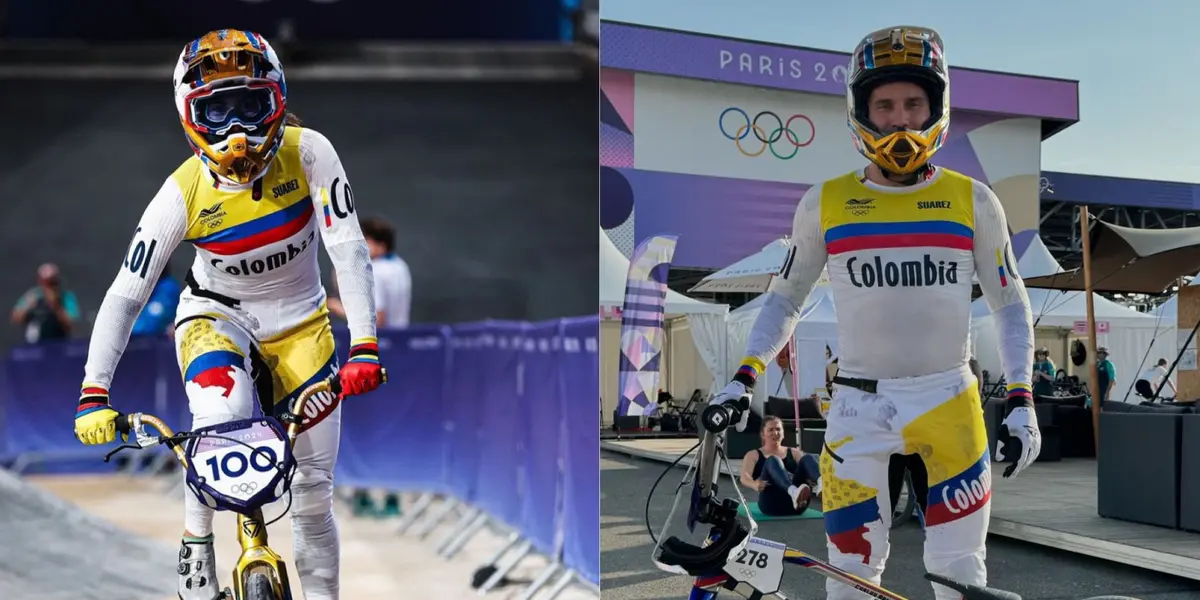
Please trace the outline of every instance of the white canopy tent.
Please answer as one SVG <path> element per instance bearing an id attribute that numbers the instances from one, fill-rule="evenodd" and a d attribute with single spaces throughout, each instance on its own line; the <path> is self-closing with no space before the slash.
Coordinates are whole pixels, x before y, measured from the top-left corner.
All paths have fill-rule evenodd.
<path id="1" fill-rule="evenodd" d="M 693 292 L 765 292 L 774 276 L 778 275 L 793 244 L 785 237 L 771 242 L 759 251 L 707 276 L 698 284 L 689 290 Z"/>
<path id="2" fill-rule="evenodd" d="M 732 376 L 732 372 L 728 366 L 729 361 L 726 340 L 726 319 L 729 312 L 728 305 L 710 303 L 691 298 L 669 289 L 665 298 L 665 313 L 667 317 L 686 317 L 694 345 L 704 364 L 713 377 L 714 382 L 727 382 Z M 600 240 L 600 283 L 599 304 L 601 308 L 620 308 L 624 302 L 625 288 L 630 262 L 613 243 L 602 228 L 599 232 Z"/>
<path id="3" fill-rule="evenodd" d="M 1036 277 L 1065 272 L 1039 236 L 1035 237 L 1019 260 L 1017 265 L 1018 273 L 1022 278 Z"/>
<path id="4" fill-rule="evenodd" d="M 1097 346 L 1106 346 L 1110 352 L 1109 358 L 1117 369 L 1118 389 L 1123 394 L 1129 382 L 1137 375 L 1147 351 L 1151 346 L 1162 331 L 1159 319 L 1152 315 L 1139 312 L 1111 301 L 1098 294 L 1093 294 L 1094 317 L 1097 323 L 1106 322 L 1109 328 L 1108 333 L 1097 333 Z M 1027 289 L 1036 328 L 1052 327 L 1072 330 L 1077 321 L 1086 321 L 1086 297 L 1084 292 L 1043 289 Z M 972 339 L 973 351 L 982 368 L 995 373 L 1002 373 L 1002 367 L 999 356 L 999 340 L 995 322 L 985 298 L 979 298 L 972 304 Z M 1034 241 L 1018 263 L 1019 274 L 1024 278 L 1065 272 L 1038 238 Z"/>
<path id="5" fill-rule="evenodd" d="M 837 356 L 837 313 L 827 275 L 823 273 L 804 303 L 800 319 L 794 333 L 799 384 L 798 396 L 805 397 L 815 388 L 825 386 L 826 347 L 830 347 L 833 358 Z M 740 353 L 746 346 L 751 327 L 761 311 L 761 306 L 765 298 L 765 294 L 731 312 L 728 321 L 728 346 L 730 350 L 730 370 L 736 369 L 742 357 Z M 790 381 L 782 380 L 783 371 L 773 361 L 767 365 L 765 384 L 755 387 L 754 403 L 764 403 L 768 395 L 789 395 L 775 392 L 793 386 Z"/>

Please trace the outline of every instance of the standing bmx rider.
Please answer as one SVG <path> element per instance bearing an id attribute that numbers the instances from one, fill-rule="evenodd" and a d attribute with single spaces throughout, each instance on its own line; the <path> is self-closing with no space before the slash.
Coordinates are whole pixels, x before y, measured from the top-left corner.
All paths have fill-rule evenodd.
<path id="1" fill-rule="evenodd" d="M 928 162 L 945 142 L 950 122 L 949 75 L 940 36 L 931 29 L 898 25 L 868 34 L 853 50 L 847 83 L 849 126 L 855 146 L 870 162 L 866 167 L 810 187 L 798 204 L 793 223 L 793 248 L 768 293 L 749 336 L 745 358 L 733 381 L 712 401 L 719 404 L 745 396 L 797 326 L 804 300 L 826 264 L 839 314 L 854 316 L 838 320 L 839 366 L 827 422 L 826 443 L 818 463 L 830 563 L 879 585 L 889 550 L 890 507 L 888 469 L 892 455 L 914 455 L 925 463 L 929 488 L 924 559 L 926 570 L 970 584 L 986 585 L 985 546 L 990 511 L 991 463 L 977 381 L 969 366 L 969 329 L 974 275 L 998 321 L 1008 400 L 997 452 L 1014 460 L 1003 476 L 1014 477 L 1035 461 L 1041 444 L 1031 393 L 1033 330 L 1028 297 L 1015 265 L 1005 214 L 997 197 L 985 183 Z M 831 579 L 827 583 L 828 598 L 838 600 L 864 597 L 861 593 Z M 958 600 L 960 594 L 935 583 L 938 600 Z"/>

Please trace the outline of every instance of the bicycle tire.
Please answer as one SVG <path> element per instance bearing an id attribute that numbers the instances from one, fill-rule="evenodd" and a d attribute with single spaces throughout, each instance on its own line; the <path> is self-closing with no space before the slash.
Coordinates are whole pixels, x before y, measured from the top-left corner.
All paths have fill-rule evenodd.
<path id="1" fill-rule="evenodd" d="M 270 579 L 264 573 L 252 573 L 248 578 L 245 586 L 246 594 L 245 600 L 282 600 L 275 592 L 274 588 Z"/>

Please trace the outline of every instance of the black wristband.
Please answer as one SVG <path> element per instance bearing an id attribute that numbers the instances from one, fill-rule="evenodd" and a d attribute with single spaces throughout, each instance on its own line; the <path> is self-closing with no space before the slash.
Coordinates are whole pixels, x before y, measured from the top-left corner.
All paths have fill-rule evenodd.
<path id="1" fill-rule="evenodd" d="M 1034 408 L 1034 403 L 1032 397 L 1028 395 L 1021 394 L 1019 395 L 1009 395 L 1006 402 L 1005 411 L 1006 415 L 1010 413 L 1016 408 L 1025 407 L 1032 409 Z"/>
<path id="2" fill-rule="evenodd" d="M 753 389 L 755 383 L 755 379 L 748 374 L 740 372 L 735 374 L 732 380 L 741 384 L 748 389 Z"/>

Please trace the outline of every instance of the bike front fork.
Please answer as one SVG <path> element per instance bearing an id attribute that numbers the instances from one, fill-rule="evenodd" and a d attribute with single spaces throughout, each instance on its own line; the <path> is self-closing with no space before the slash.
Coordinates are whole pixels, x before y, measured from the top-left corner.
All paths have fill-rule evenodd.
<path id="1" fill-rule="evenodd" d="M 254 573 L 262 573 L 271 581 L 276 597 L 282 600 L 292 600 L 286 562 L 268 546 L 268 538 L 265 523 L 261 509 L 256 509 L 251 515 L 239 514 L 237 519 L 238 533 L 238 541 L 242 551 L 233 570 L 233 599 L 241 600 L 247 597 L 246 583 Z"/>

